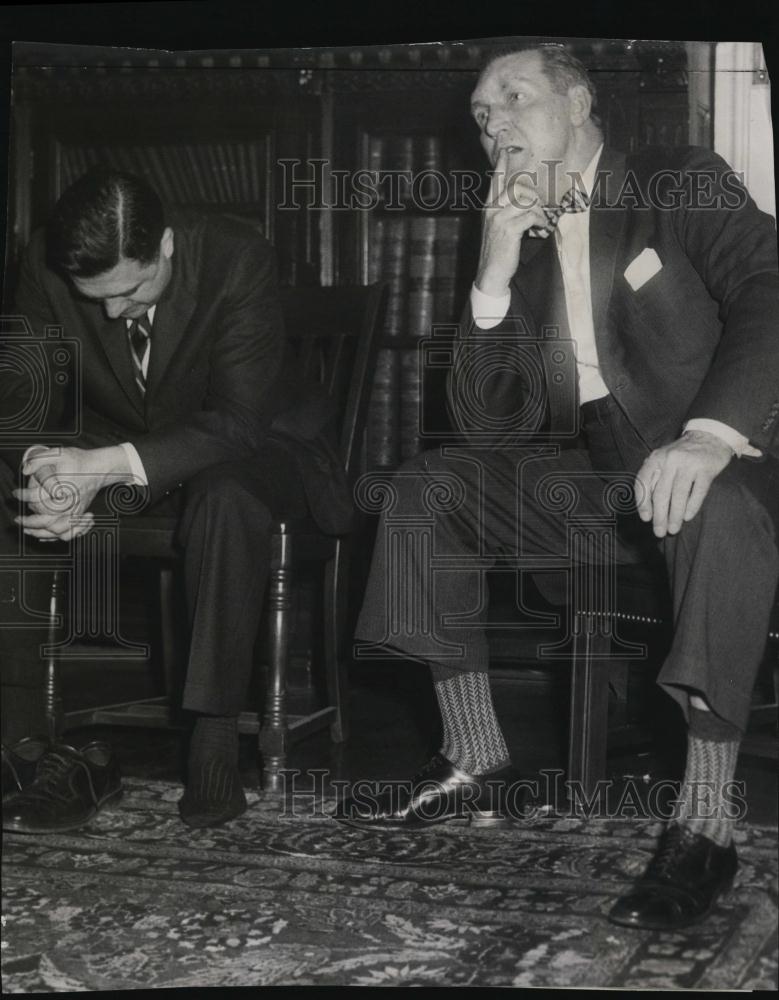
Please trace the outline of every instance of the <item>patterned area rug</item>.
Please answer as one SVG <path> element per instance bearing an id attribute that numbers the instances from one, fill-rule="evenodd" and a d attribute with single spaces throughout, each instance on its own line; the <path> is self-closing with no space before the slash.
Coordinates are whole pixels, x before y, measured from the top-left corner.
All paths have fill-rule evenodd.
<path id="1" fill-rule="evenodd" d="M 776 830 L 744 827 L 736 835 L 741 864 L 735 888 L 702 926 L 674 934 L 636 932 L 609 925 L 604 914 L 649 858 L 660 826 L 644 821 L 534 818 L 502 831 L 449 827 L 404 834 L 348 829 L 320 814 L 301 818 L 279 816 L 279 806 L 250 794 L 249 813 L 219 830 L 188 832 L 180 822 L 175 805 L 181 789 L 169 783 L 127 780 L 124 800 L 80 832 L 36 838 L 6 833 L 3 841 L 3 993 L 174 987 L 289 985 L 445 985 L 775 989 L 777 984 Z"/>

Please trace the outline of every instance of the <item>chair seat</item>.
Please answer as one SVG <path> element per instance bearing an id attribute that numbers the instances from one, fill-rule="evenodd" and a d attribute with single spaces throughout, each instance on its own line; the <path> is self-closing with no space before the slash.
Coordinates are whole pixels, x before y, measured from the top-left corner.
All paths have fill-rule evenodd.
<path id="1" fill-rule="evenodd" d="M 175 542 L 176 518 L 167 517 L 145 517 L 141 515 L 126 519 L 121 525 L 120 544 L 122 554 L 139 557 L 176 560 L 181 552 Z M 272 523 L 272 535 L 291 536 L 294 540 L 293 558 L 297 561 L 320 561 L 335 553 L 338 537 L 323 534 L 311 517 L 278 519 Z"/>

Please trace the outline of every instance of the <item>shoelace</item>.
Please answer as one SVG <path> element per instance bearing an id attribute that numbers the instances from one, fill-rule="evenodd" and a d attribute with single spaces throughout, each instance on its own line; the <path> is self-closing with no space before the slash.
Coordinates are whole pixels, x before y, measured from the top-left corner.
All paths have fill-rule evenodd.
<path id="1" fill-rule="evenodd" d="M 419 778 L 426 774 L 439 768 L 442 762 L 442 758 L 440 755 L 436 754 L 422 766 L 418 774 Z"/>
<path id="2" fill-rule="evenodd" d="M 672 874 L 679 862 L 679 848 L 684 838 L 684 830 L 678 826 L 670 826 L 666 832 L 659 850 L 647 874 L 654 878 L 663 878 Z"/>
<path id="3" fill-rule="evenodd" d="M 50 751 L 40 759 L 35 780 L 23 793 L 27 797 L 33 798 L 58 799 L 62 801 L 68 801 L 69 795 L 64 793 L 60 786 L 63 778 L 73 766 L 73 760 L 54 751 Z"/>

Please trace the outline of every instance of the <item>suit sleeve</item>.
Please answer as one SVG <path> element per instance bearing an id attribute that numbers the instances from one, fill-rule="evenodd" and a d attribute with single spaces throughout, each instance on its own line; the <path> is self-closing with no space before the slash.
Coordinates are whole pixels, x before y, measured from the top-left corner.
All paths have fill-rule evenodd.
<path id="1" fill-rule="evenodd" d="M 774 426 L 779 408 L 779 276 L 776 229 L 771 217 L 759 210 L 723 159 L 700 149 L 689 158 L 685 171 L 691 191 L 698 190 L 697 204 L 675 213 L 676 235 L 718 306 L 722 330 L 715 356 L 705 379 L 685 418 L 708 418 L 729 425 L 758 447 L 768 447 L 777 430 Z"/>
<path id="2" fill-rule="evenodd" d="M 276 290 L 275 270 L 270 246 L 258 239 L 236 241 L 231 247 L 230 260 L 220 262 L 224 283 L 218 309 L 214 310 L 213 321 L 217 328 L 211 349 L 208 391 L 202 408 L 145 435 L 128 439 L 135 446 L 147 475 L 152 500 L 180 485 L 190 477 L 208 466 L 249 457 L 268 430 L 274 415 L 283 403 L 282 371 L 285 347 L 281 309 Z"/>

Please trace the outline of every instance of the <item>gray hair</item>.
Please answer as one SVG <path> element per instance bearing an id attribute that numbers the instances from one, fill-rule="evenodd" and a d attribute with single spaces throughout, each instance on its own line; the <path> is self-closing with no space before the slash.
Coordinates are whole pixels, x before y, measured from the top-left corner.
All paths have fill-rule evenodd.
<path id="1" fill-rule="evenodd" d="M 555 92 L 565 95 L 572 86 L 583 86 L 591 95 L 591 120 L 600 127 L 601 120 L 597 112 L 597 93 L 594 85 L 584 64 L 570 53 L 562 43 L 542 43 L 521 46 L 509 47 L 493 52 L 484 66 L 484 71 L 496 61 L 506 56 L 519 54 L 525 52 L 538 52 L 542 59 L 543 69 Z"/>

